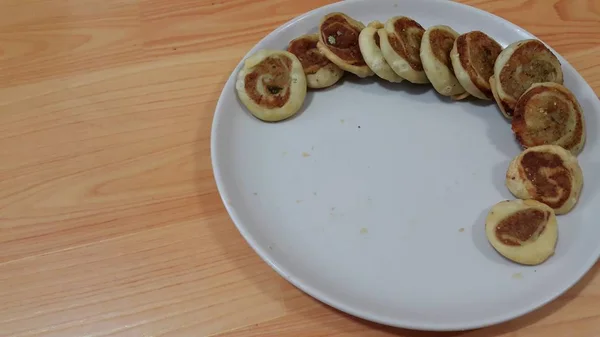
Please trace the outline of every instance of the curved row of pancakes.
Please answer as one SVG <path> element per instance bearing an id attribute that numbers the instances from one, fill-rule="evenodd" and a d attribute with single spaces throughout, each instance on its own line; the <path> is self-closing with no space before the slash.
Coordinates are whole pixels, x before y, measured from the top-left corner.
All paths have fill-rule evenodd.
<path id="1" fill-rule="evenodd" d="M 583 183 L 583 174 L 575 156 L 581 152 L 585 143 L 586 134 L 582 108 L 573 94 L 563 84 L 563 75 L 560 63 L 554 54 L 539 40 L 526 40 L 515 42 L 504 49 L 492 38 L 480 31 L 459 34 L 450 27 L 439 25 L 425 29 L 413 19 L 402 16 L 393 17 L 383 24 L 375 20 L 366 26 L 342 13 L 331 13 L 322 18 L 318 34 L 304 35 L 290 41 L 286 51 L 262 50 L 246 60 L 236 83 L 239 98 L 257 118 L 266 121 L 279 121 L 294 115 L 302 106 L 308 88 L 324 88 L 336 84 L 347 71 L 360 77 L 377 76 L 390 82 L 431 83 L 437 92 L 457 100 L 470 96 L 487 100 L 495 100 L 504 116 L 511 121 L 512 130 L 524 150 L 512 160 L 506 174 L 506 186 L 517 199 L 496 204 L 491 209 L 486 220 L 486 235 L 490 243 L 502 255 L 521 264 L 537 264 L 543 262 L 553 254 L 558 235 L 556 215 L 567 213 L 573 209 L 579 198 Z"/>
<path id="2" fill-rule="evenodd" d="M 481 31 L 473 31 L 460 35 L 449 26 L 439 25 L 425 29 L 417 21 L 405 16 L 395 16 L 386 21 L 384 25 L 376 21 L 371 23 L 366 27 L 361 23 L 342 13 L 330 13 L 322 19 L 319 29 L 319 39 L 318 48 L 326 57 L 342 69 L 361 77 L 376 75 L 388 81 L 399 82 L 405 79 L 413 83 L 431 83 L 439 94 L 456 98 L 463 98 L 469 95 L 483 99 L 493 99 L 489 78 L 494 74 L 494 62 L 503 49 L 496 41 Z"/>
<path id="3" fill-rule="evenodd" d="M 286 55 L 272 51 L 275 59 L 289 58 L 292 64 L 300 62 L 304 70 L 307 88 L 325 88 L 338 82 L 346 71 L 361 77 L 376 76 L 391 82 L 431 83 L 437 92 L 457 100 L 470 96 L 488 100 L 495 99 L 501 111 L 512 122 L 512 128 L 519 143 L 525 148 L 538 145 L 553 144 L 560 145 L 576 154 L 581 151 L 586 137 L 582 109 L 573 94 L 563 86 L 563 75 L 560 63 L 554 54 L 540 41 L 531 39 L 516 42 L 503 49 L 494 39 L 482 32 L 476 31 L 459 34 L 450 27 L 442 25 L 435 26 L 425 29 L 413 19 L 403 16 L 392 17 L 383 24 L 375 21 L 366 26 L 362 23 L 342 13 L 334 12 L 322 17 L 318 33 L 301 36 L 289 42 Z M 296 103 L 304 98 L 303 90 L 266 91 L 264 96 L 245 91 L 245 85 L 238 83 L 239 96 L 254 97 L 251 110 L 255 116 L 263 120 L 276 121 L 285 119 L 296 113 L 301 107 Z M 264 71 L 264 87 L 273 78 L 280 76 L 280 68 L 258 67 L 254 69 L 243 68 L 239 75 Z M 284 101 L 289 99 L 296 102 L 282 114 L 281 107 L 271 104 L 272 100 Z M 270 51 L 262 51 L 264 62 L 271 62 L 265 53 Z M 239 76 L 238 82 L 245 82 Z M 277 74 L 268 74 L 271 70 Z M 532 85 L 538 85 L 534 91 Z"/>

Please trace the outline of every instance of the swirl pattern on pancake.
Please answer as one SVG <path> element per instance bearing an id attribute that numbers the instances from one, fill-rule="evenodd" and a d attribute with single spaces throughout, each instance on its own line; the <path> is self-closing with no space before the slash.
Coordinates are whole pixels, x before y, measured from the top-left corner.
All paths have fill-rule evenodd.
<path id="1" fill-rule="evenodd" d="M 585 122 L 582 108 L 576 98 L 570 90 L 559 84 L 551 82 L 534 84 L 520 97 L 516 104 L 512 121 L 512 129 L 519 143 L 525 148 L 541 145 L 559 145 L 575 155 L 579 154 L 583 148 L 586 139 Z"/>
<path id="2" fill-rule="evenodd" d="M 430 83 L 423 68 L 420 56 L 421 41 L 425 30 L 419 23 L 410 18 L 402 16 L 397 16 L 389 19 L 385 24 L 385 34 L 380 34 L 381 48 L 384 57 L 395 73 L 413 83 Z"/>
<path id="3" fill-rule="evenodd" d="M 473 31 L 461 35 L 455 40 L 451 54 L 451 59 L 454 72 L 459 82 L 467 92 L 471 95 L 481 99 L 491 100 L 493 96 L 490 86 L 489 79 L 493 75 L 495 61 L 503 48 L 493 39 L 486 34 L 480 31 Z"/>
<path id="4" fill-rule="evenodd" d="M 389 65 L 385 59 L 380 48 L 380 30 L 384 35 L 383 28 L 383 24 L 377 21 L 375 21 L 370 23 L 366 28 L 362 30 L 359 36 L 359 44 L 360 50 L 366 63 L 369 67 L 377 76 L 390 82 L 397 83 L 402 82 L 404 79 L 396 74 Z"/>
<path id="5" fill-rule="evenodd" d="M 517 263 L 528 265 L 536 265 L 545 261 L 554 254 L 556 244 L 558 237 L 557 221 L 553 209 L 546 205 L 534 200 L 513 200 L 498 203 L 491 208 L 486 219 L 486 237 L 495 250 L 503 256 Z"/>
<path id="6" fill-rule="evenodd" d="M 490 84 L 495 99 L 502 113 L 508 118 L 512 118 L 516 102 L 519 98 L 532 84 L 546 82 L 563 83 L 563 73 L 560 62 L 557 58 L 541 41 L 533 39 L 514 42 L 500 53 L 495 63 L 494 70 L 494 75 L 490 79 Z"/>
<path id="7" fill-rule="evenodd" d="M 450 27 L 441 25 L 428 28 L 425 32 L 422 38 L 420 50 L 420 56 L 425 73 L 436 91 L 442 95 L 458 98 L 466 92 L 455 76 L 450 58 L 450 53 L 453 47 L 455 39 L 460 35 Z"/>
<path id="8" fill-rule="evenodd" d="M 555 214 L 566 214 L 574 207 L 579 198 L 583 183 L 583 174 L 576 157 L 568 151 L 557 145 L 542 145 L 527 149 L 511 161 L 506 176 L 506 185 L 512 194 L 519 199 L 533 199 L 543 203 L 554 209 Z"/>
<path id="9" fill-rule="evenodd" d="M 373 75 L 373 71 L 368 67 L 362 55 L 359 45 L 359 38 L 360 32 L 366 27 L 361 23 L 342 13 L 335 12 L 327 15 L 322 19 L 319 28 L 319 41 L 317 45 L 318 49 L 332 62 L 342 69 L 363 78 Z"/>
<path id="10" fill-rule="evenodd" d="M 344 71 L 325 57 L 321 51 L 317 47 L 319 39 L 319 34 L 310 34 L 301 36 L 291 41 L 288 46 L 287 50 L 297 56 L 302 64 L 307 80 L 307 87 L 317 89 L 331 86 L 336 83 L 342 78 Z"/>
<path id="11" fill-rule="evenodd" d="M 287 119 L 296 113 L 301 107 L 305 99 L 307 89 L 306 78 L 302 65 L 295 55 L 286 51 L 272 50 L 261 50 L 245 60 L 244 65 L 238 74 L 236 84 L 236 91 L 240 100 L 254 116 L 261 120 L 273 122 Z"/>

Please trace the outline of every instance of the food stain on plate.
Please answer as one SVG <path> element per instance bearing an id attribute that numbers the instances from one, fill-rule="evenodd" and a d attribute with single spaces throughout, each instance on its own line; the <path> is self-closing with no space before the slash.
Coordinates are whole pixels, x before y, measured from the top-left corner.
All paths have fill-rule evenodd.
<path id="1" fill-rule="evenodd" d="M 306 152 L 303 152 L 302 155 L 304 157 L 310 157 L 310 154 Z"/>
<path id="2" fill-rule="evenodd" d="M 363 227 L 363 228 L 360 229 L 360 234 L 368 234 L 368 229 Z"/>
<path id="3" fill-rule="evenodd" d="M 524 278 L 523 274 L 519 272 L 520 273 L 514 273 L 512 276 L 513 279 L 519 280 Z"/>

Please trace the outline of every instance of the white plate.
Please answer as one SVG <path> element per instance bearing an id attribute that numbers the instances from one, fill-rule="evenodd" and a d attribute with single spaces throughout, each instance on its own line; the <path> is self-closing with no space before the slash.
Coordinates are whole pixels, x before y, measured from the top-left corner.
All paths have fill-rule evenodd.
<path id="1" fill-rule="evenodd" d="M 436 94 L 430 85 L 387 84 L 375 79 L 359 80 L 349 74 L 341 84 L 328 90 L 309 92 L 301 115 L 281 123 L 265 123 L 253 118 L 239 102 L 234 89 L 235 77 L 242 63 L 232 72 L 218 103 L 213 123 L 211 148 L 216 181 L 230 216 L 244 237 L 260 256 L 287 280 L 314 297 L 352 315 L 388 325 L 427 330 L 458 330 L 487 326 L 520 316 L 552 300 L 577 282 L 593 265 L 600 253 L 600 227 L 596 210 L 600 204 L 600 149 L 597 135 L 600 105 L 594 92 L 570 64 L 560 57 L 565 76 L 565 83 L 577 96 L 585 110 L 588 138 L 580 160 L 585 176 L 585 185 L 579 205 L 568 215 L 559 217 L 559 240 L 555 256 L 536 268 L 521 266 L 505 260 L 488 244 L 484 232 L 484 219 L 490 207 L 501 200 L 514 199 L 504 185 L 504 175 L 509 161 L 520 152 L 509 125 L 492 103 L 452 102 Z M 331 11 L 341 11 L 365 23 L 398 15 L 411 16 L 425 27 L 445 23 L 459 32 L 482 29 L 504 46 L 514 41 L 533 37 L 530 33 L 494 15 L 451 1 L 395 0 L 369 1 L 344 1 L 320 8 L 295 19 L 272 32 L 248 53 L 264 48 L 284 49 L 291 39 L 308 32 L 316 32 L 320 18 Z"/>

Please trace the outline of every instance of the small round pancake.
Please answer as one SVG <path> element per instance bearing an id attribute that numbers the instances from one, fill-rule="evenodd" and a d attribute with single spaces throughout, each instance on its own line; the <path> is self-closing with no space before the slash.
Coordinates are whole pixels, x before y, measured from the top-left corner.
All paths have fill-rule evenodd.
<path id="1" fill-rule="evenodd" d="M 344 71 L 325 57 L 317 47 L 319 39 L 319 34 L 310 34 L 301 36 L 291 41 L 288 46 L 287 50 L 297 56 L 302 64 L 306 76 L 308 88 L 320 89 L 331 86 L 337 82 L 342 78 Z"/>
<path id="2" fill-rule="evenodd" d="M 469 94 L 481 99 L 491 100 L 493 96 L 490 86 L 489 79 L 493 74 L 495 61 L 503 48 L 493 39 L 481 31 L 473 31 L 460 35 L 455 41 L 450 55 L 455 75 L 459 82 Z"/>
<path id="3" fill-rule="evenodd" d="M 365 27 L 361 22 L 357 21 L 342 13 L 335 12 L 327 15 L 322 19 L 319 28 L 319 41 L 317 45 L 318 49 L 332 62 L 342 69 L 363 78 L 373 75 L 373 71 L 368 67 L 361 53 L 358 40 L 360 33 Z"/>
<path id="4" fill-rule="evenodd" d="M 543 203 L 554 209 L 555 214 L 566 214 L 574 207 L 579 198 L 583 184 L 583 174 L 576 157 L 568 151 L 557 145 L 542 145 L 527 149 L 513 159 L 510 164 L 506 176 L 506 185 L 512 194 L 519 199 L 533 199 Z"/>
<path id="5" fill-rule="evenodd" d="M 236 84 L 236 91 L 240 100 L 253 115 L 260 120 L 272 122 L 280 121 L 288 118 L 295 114 L 301 107 L 305 99 L 307 89 L 306 78 L 301 63 L 295 55 L 286 51 L 264 49 L 259 51 L 245 60 L 244 65 L 238 74 Z"/>
<path id="6" fill-rule="evenodd" d="M 394 71 L 398 75 L 413 83 L 430 83 L 423 69 L 420 56 L 420 52 L 421 40 L 425 30 L 419 23 L 407 17 L 401 16 L 393 17 L 386 21 L 384 31 L 380 34 L 381 50 L 385 59 Z"/>
<path id="7" fill-rule="evenodd" d="M 496 60 L 494 67 L 494 76 L 491 77 L 490 84 L 495 98 L 502 113 L 508 118 L 512 118 L 515 104 L 521 95 L 534 83 L 553 82 L 563 84 L 563 73 L 560 62 L 557 58 L 541 41 L 533 39 L 514 42 L 501 52 Z"/>
<path id="8" fill-rule="evenodd" d="M 553 144 L 561 146 L 575 155 L 579 154 L 584 146 L 586 137 L 585 122 L 582 108 L 576 98 L 571 91 L 562 85 L 551 82 L 533 84 L 519 99 L 516 104 L 512 121 L 512 129 L 519 143 L 525 148 L 541 145 Z"/>
<path id="9" fill-rule="evenodd" d="M 466 92 L 455 76 L 450 58 L 450 53 L 453 47 L 455 39 L 460 35 L 450 27 L 443 25 L 429 27 L 425 32 L 422 38 L 420 50 L 420 56 L 424 70 L 429 80 L 437 92 L 444 96 L 453 96 L 457 98 Z"/>
<path id="10" fill-rule="evenodd" d="M 498 203 L 492 207 L 486 219 L 486 237 L 495 250 L 503 256 L 515 262 L 526 265 L 534 265 L 541 264 L 554 254 L 558 236 L 558 229 L 556 217 L 552 208 L 535 200 L 513 200 Z"/>
<path id="11" fill-rule="evenodd" d="M 377 76 L 390 82 L 397 83 L 402 82 L 404 79 L 395 73 L 386 61 L 380 48 L 380 37 L 378 31 L 383 28 L 383 24 L 377 21 L 370 23 L 366 28 L 362 30 L 359 36 L 359 47 L 365 61 L 369 67 Z"/>

